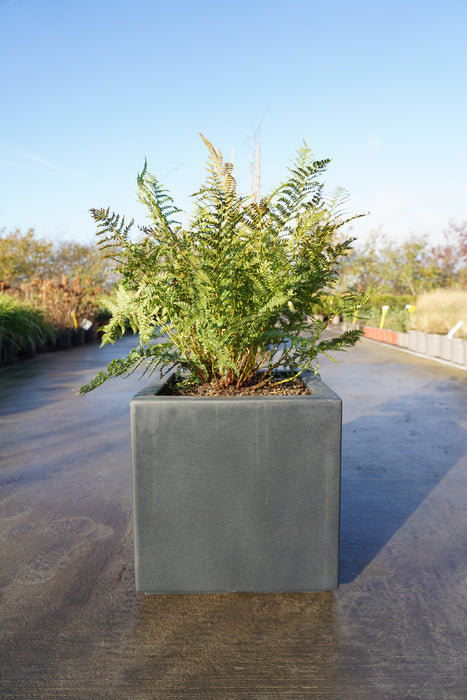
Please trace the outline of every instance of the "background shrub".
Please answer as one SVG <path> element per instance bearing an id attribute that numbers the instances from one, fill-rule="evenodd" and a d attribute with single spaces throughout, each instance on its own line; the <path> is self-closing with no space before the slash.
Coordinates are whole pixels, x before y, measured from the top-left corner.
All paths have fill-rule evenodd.
<path id="1" fill-rule="evenodd" d="M 16 350 L 20 352 L 35 348 L 41 343 L 54 342 L 56 337 L 53 327 L 47 321 L 44 314 L 41 310 L 32 308 L 18 299 L 0 292 L 0 339 L 3 345 L 4 341 L 12 343 Z M 3 360 L 5 353 L 5 347 L 2 347 Z"/>

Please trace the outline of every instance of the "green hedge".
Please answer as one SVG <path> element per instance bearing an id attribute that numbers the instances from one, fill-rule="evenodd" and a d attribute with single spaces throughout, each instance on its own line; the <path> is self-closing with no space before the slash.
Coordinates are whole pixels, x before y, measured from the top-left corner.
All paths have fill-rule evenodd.
<path id="1" fill-rule="evenodd" d="M 415 304 L 418 297 L 411 295 L 378 294 L 373 297 L 367 309 L 378 309 L 381 313 L 381 306 L 388 305 L 392 311 L 399 310 L 405 310 L 405 306 L 408 304 Z"/>

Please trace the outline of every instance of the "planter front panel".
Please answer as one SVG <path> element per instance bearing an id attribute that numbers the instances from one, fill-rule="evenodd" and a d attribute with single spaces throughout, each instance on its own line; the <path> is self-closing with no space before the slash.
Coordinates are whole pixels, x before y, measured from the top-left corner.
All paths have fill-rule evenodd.
<path id="1" fill-rule="evenodd" d="M 313 394 L 301 396 L 210 398 L 156 396 L 162 385 L 151 385 L 131 401 L 135 534 L 136 590 L 149 593 L 314 591 L 336 589 L 338 576 L 341 431 L 341 400 L 318 379 L 308 377 Z"/>

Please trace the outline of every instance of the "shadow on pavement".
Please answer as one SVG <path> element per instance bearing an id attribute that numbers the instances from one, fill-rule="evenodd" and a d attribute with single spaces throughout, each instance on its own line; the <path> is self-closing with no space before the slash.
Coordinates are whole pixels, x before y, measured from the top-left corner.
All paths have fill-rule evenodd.
<path id="1" fill-rule="evenodd" d="M 467 431 L 450 418 L 450 404 L 444 398 L 443 383 L 431 383 L 425 390 L 406 395 L 376 407 L 371 413 L 343 425 L 342 501 L 341 508 L 341 560 L 340 583 L 349 583 L 358 576 L 416 510 L 447 473 L 463 456 L 467 442 Z"/>

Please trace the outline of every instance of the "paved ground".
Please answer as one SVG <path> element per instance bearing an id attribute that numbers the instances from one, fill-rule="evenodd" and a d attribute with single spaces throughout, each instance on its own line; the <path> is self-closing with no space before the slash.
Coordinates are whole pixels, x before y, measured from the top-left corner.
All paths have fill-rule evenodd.
<path id="1" fill-rule="evenodd" d="M 341 363 L 322 362 L 322 377 L 344 400 L 341 585 L 335 593 L 256 595 L 145 596 L 134 593 L 131 511 L 129 400 L 142 384 L 135 378 L 115 383 L 77 400 L 73 393 L 115 354 L 123 355 L 134 340 L 126 338 L 113 348 L 86 347 L 40 357 L 0 371 L 0 580 L 1 698 L 132 698 L 330 698 L 463 699 L 467 696 L 466 661 L 466 523 L 467 373 L 366 341 L 340 357 Z"/>

